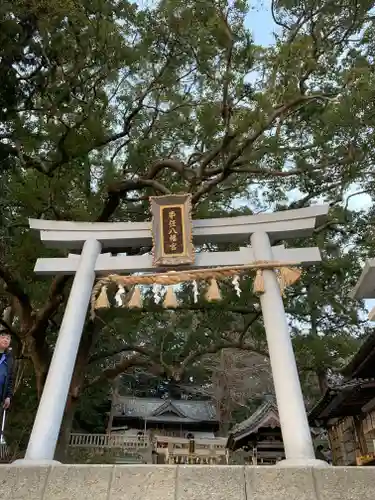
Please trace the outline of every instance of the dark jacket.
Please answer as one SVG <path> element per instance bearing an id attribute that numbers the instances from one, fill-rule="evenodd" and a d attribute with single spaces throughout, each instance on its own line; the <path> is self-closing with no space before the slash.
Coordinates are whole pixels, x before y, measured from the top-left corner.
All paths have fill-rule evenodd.
<path id="1" fill-rule="evenodd" d="M 3 401 L 7 398 L 12 398 L 13 394 L 13 355 L 11 349 L 5 351 L 6 358 L 5 363 L 6 363 L 7 371 L 5 382 L 4 381 L 3 387 L 0 388 L 1 394 L 1 401 Z"/>

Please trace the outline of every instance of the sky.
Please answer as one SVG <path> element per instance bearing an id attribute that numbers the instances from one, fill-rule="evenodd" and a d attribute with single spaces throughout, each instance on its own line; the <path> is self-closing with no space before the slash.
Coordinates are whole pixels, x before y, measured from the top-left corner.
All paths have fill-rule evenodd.
<path id="1" fill-rule="evenodd" d="M 256 8 L 251 8 L 246 18 L 245 26 L 252 31 L 255 43 L 261 45 L 267 46 L 272 44 L 274 40 L 273 31 L 275 30 L 275 26 L 272 17 L 270 7 L 270 2 L 264 1 L 257 2 L 253 2 L 258 4 Z"/>

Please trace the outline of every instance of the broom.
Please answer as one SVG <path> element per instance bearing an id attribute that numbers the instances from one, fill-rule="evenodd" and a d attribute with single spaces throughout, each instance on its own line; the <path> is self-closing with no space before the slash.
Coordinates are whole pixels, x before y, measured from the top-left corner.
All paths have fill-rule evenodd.
<path id="1" fill-rule="evenodd" d="M 3 410 L 2 421 L 0 439 L 0 462 L 2 462 L 7 461 L 7 460 L 9 456 L 9 450 L 4 437 L 4 433 L 6 418 L 6 411 L 5 409 Z"/>

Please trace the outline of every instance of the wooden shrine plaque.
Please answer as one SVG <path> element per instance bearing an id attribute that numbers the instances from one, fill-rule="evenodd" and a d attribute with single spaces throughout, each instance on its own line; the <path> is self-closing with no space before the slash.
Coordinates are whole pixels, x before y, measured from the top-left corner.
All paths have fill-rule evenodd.
<path id="1" fill-rule="evenodd" d="M 182 194 L 180 195 L 170 195 L 150 197 L 152 217 L 153 253 L 153 262 L 154 266 L 174 266 L 194 263 L 194 248 L 192 240 L 191 199 L 191 194 Z"/>

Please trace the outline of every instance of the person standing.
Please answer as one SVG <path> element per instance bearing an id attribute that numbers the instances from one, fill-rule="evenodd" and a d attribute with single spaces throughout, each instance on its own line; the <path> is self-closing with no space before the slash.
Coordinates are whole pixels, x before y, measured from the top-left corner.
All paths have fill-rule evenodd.
<path id="1" fill-rule="evenodd" d="M 13 358 L 11 348 L 10 349 L 11 338 L 9 334 L 0 331 L 0 394 L 1 396 L 0 403 L 6 411 L 9 408 L 11 403 L 13 386 Z"/>

